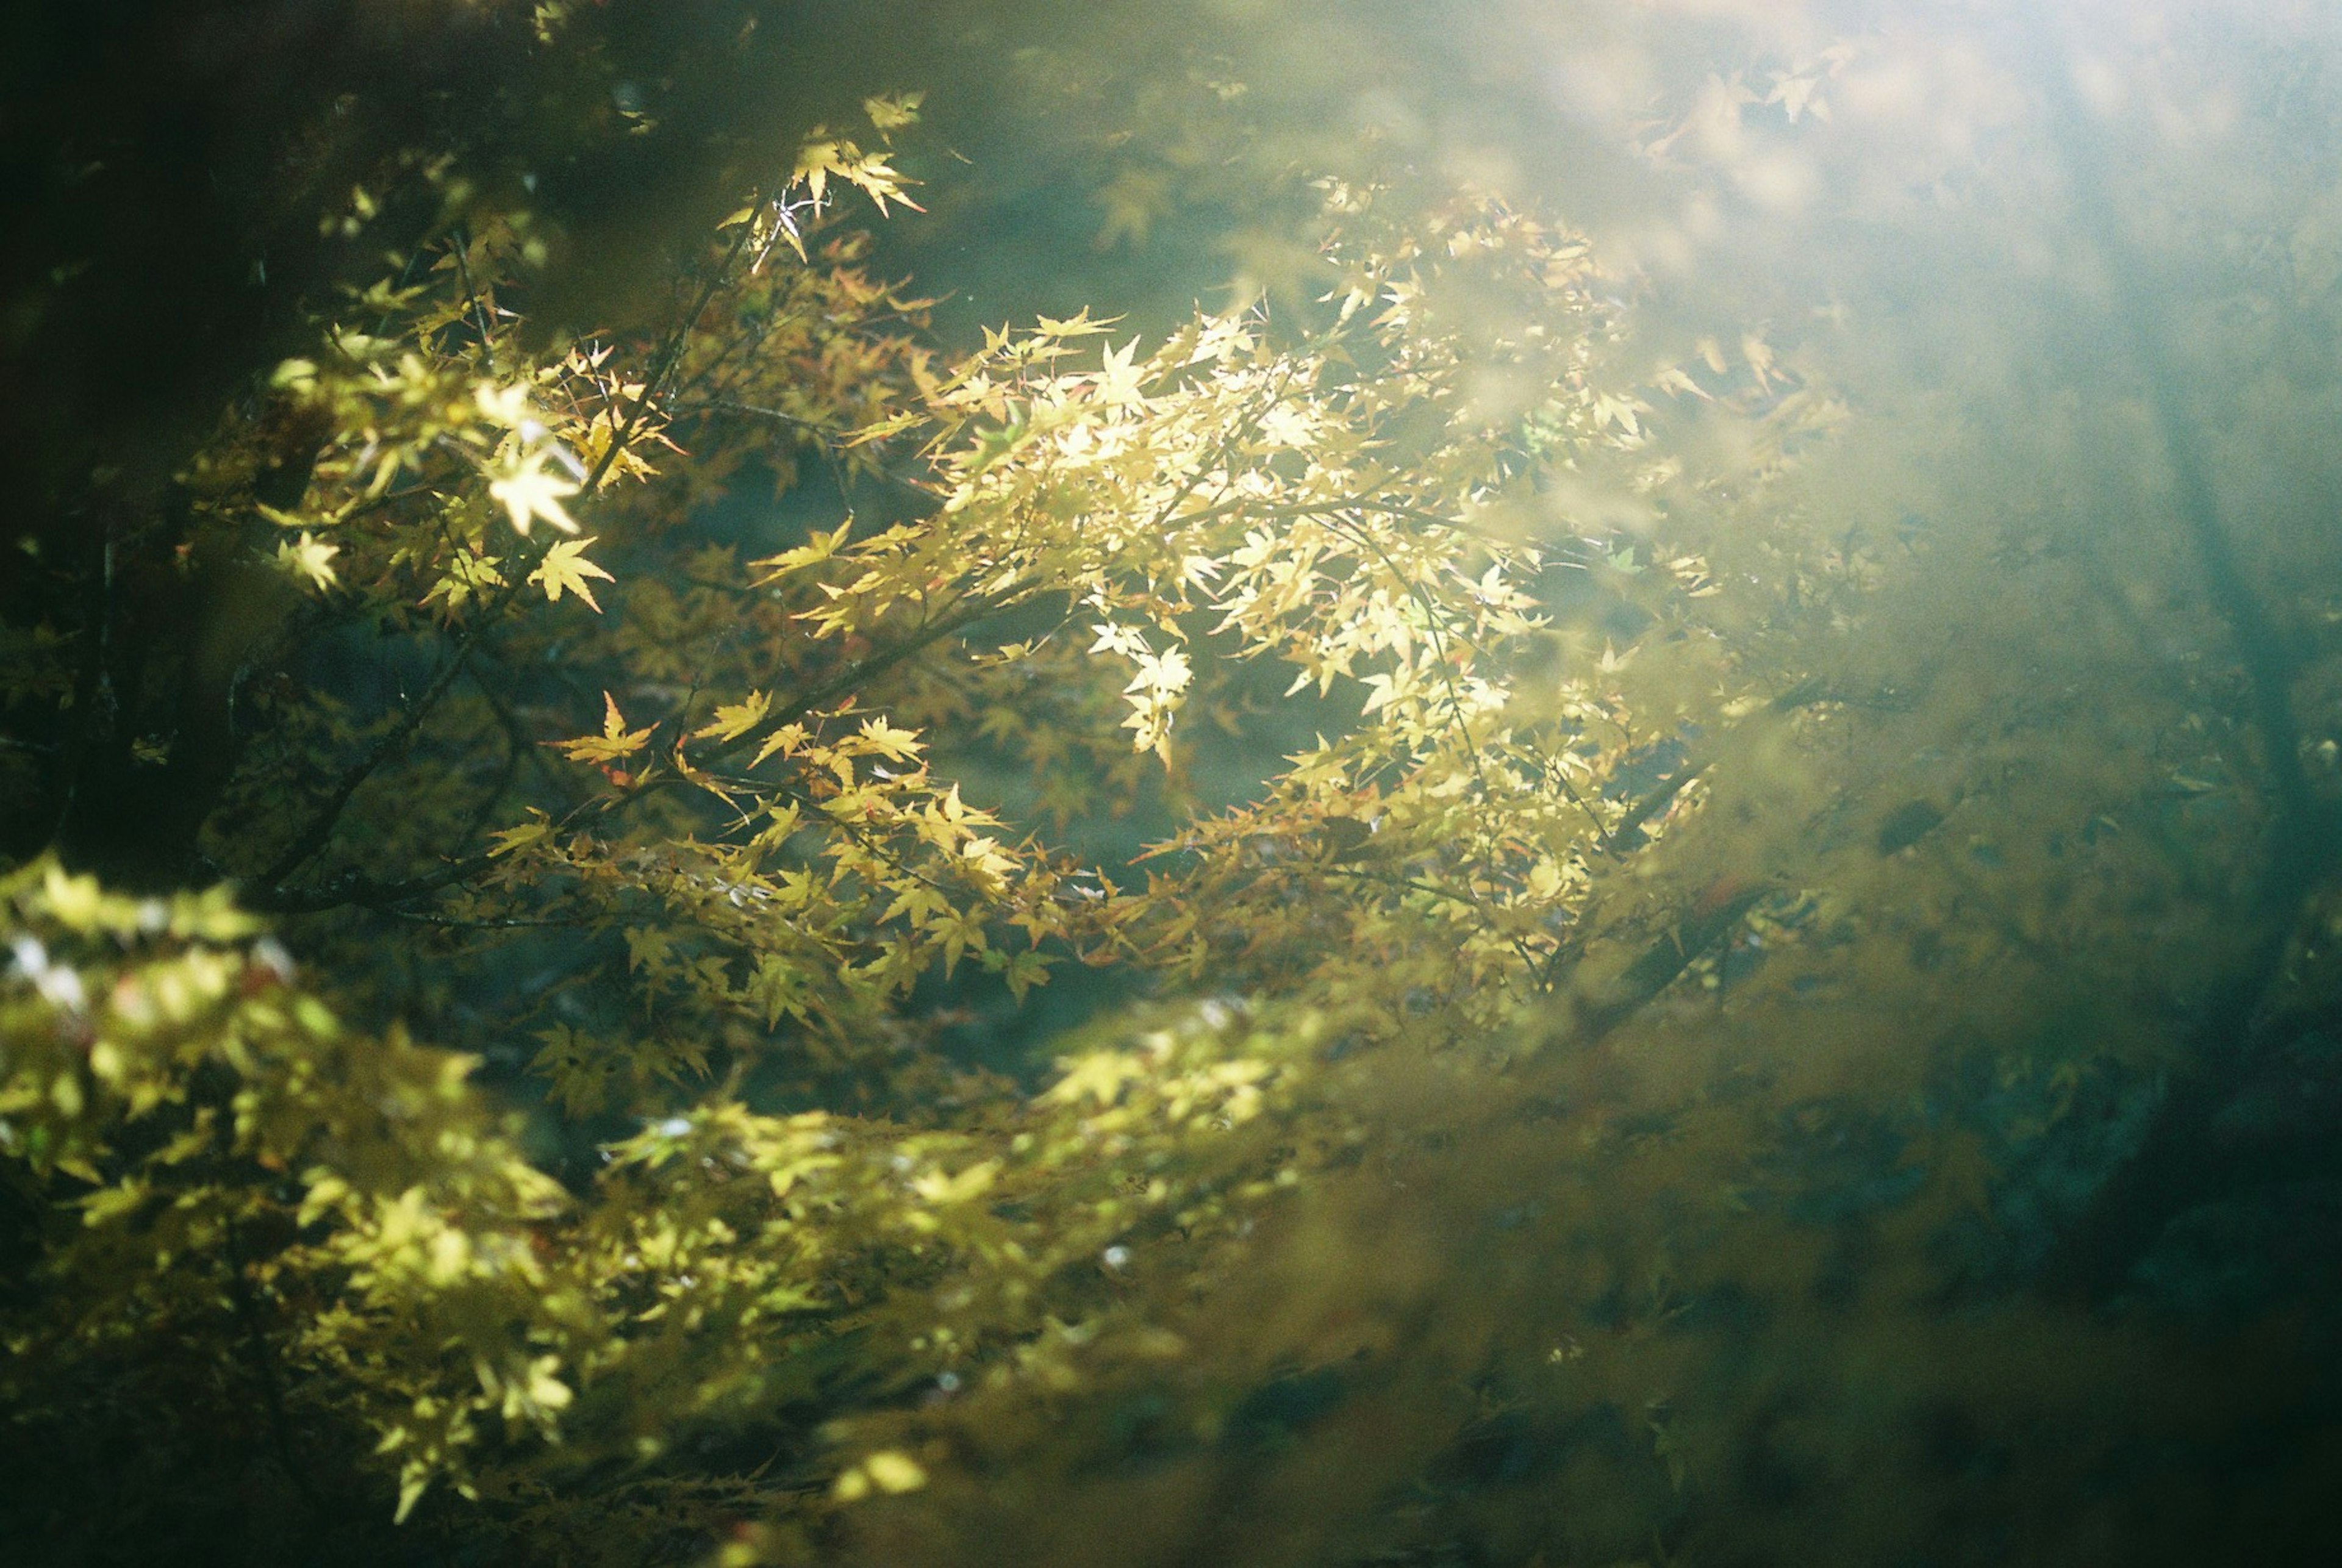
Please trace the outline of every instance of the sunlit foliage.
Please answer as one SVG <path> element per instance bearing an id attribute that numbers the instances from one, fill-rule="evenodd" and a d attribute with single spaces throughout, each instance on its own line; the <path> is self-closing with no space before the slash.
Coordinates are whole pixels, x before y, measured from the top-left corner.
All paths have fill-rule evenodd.
<path id="1" fill-rule="evenodd" d="M 530 1066 L 552 1108 L 638 1121 L 575 1193 L 542 1174 L 456 1057 L 342 1024 L 228 904 L 136 901 L 39 862 L 16 876 L 7 1135 L 36 1181 L 85 1183 L 81 1228 L 44 1266 L 56 1291 L 16 1343 L 26 1413 L 77 1356 L 201 1323 L 262 1343 L 278 1438 L 327 1419 L 367 1427 L 403 1517 L 435 1483 L 514 1500 L 606 1456 L 647 1464 L 696 1430 L 935 1377 L 1065 1387 L 1106 1314 L 1119 1354 L 1172 1355 L 1176 1337 L 1106 1286 L 1172 1244 L 1196 1272 L 1306 1164 L 1287 1118 L 1321 1049 L 1489 1028 L 1550 985 L 1586 871 L 1631 809 L 1605 788 L 1627 747 L 1587 732 L 1591 691 L 1559 713 L 1516 707 L 1500 658 L 1538 634 L 1537 550 L 1517 513 L 1540 465 L 1579 448 L 1632 459 L 1636 394 L 1599 362 L 1605 324 L 1582 248 L 1487 201 L 1406 235 L 1372 221 L 1368 193 L 1329 192 L 1351 223 L 1322 324 L 1294 334 L 1211 315 L 1151 347 L 1085 316 L 1005 333 L 953 365 L 906 336 L 922 305 L 859 268 L 859 241 L 828 224 L 831 183 L 904 199 L 884 160 L 824 139 L 786 185 L 726 221 L 656 340 L 532 349 L 515 328 L 522 247 L 500 231 L 461 231 L 407 275 L 346 299 L 189 467 L 190 552 L 264 562 L 296 594 L 287 640 L 386 639 L 415 675 L 378 706 L 290 668 L 248 700 L 259 724 L 196 847 L 257 909 L 315 916 L 315 952 L 350 954 L 354 1005 L 395 1003 L 354 958 L 382 916 L 456 933 L 556 927 L 588 945 L 623 1004 L 550 1010 Z M 1135 884 L 1053 854 L 929 767 L 925 727 L 966 722 L 1046 776 L 1094 754 L 1171 762 L 1184 714 L 1217 707 L 1248 663 L 1278 664 L 1335 726 L 1250 808 L 1189 829 Z M 913 986 L 973 964 L 1019 998 L 1066 960 L 1147 967 L 1196 999 L 1075 1048 L 1037 1094 L 956 1066 L 918 1036 Z M 694 538 L 693 514 L 744 465 L 811 463 L 911 498 L 903 522 L 842 522 L 763 557 Z M 1512 302 L 1514 325 L 1476 341 L 1443 319 L 1426 291 L 1442 277 Z M 919 1463 L 889 1450 L 835 1457 L 834 1500 L 918 1486 Z M 1035 683 L 1093 687 L 1125 717 L 1087 734 L 1023 700 Z M 1713 591 L 1689 555 L 1656 574 L 1657 598 Z M 461 944 L 435 961 L 464 973 L 498 952 Z M 910 119 L 906 100 L 868 106 L 881 135 Z"/>
<path id="2" fill-rule="evenodd" d="M 1096 306 L 940 346 L 923 293 L 878 268 L 867 225 L 936 196 L 905 173 L 923 100 L 904 93 L 825 127 L 679 258 L 660 309 L 587 334 L 533 315 L 547 252 L 526 206 L 466 208 L 429 158 L 402 175 L 450 214 L 383 275 L 314 302 L 300 351 L 256 371 L 175 478 L 172 516 L 123 531 L 124 580 L 51 561 L 58 604 L 3 626 L 10 786 L 78 828 L 0 876 L 0 1155 L 25 1257 L 0 1302 L 8 1419 L 59 1453 L 99 1452 L 162 1413 L 243 1443 L 275 1538 L 502 1562 L 1355 1562 L 1902 1561 L 1987 1513 L 2037 1562 L 2181 1503 L 2071 1501 L 2085 1479 L 2245 1442 L 2246 1418 L 2185 1414 L 2239 1357 L 2086 1312 L 2137 1279 L 2100 1193 L 2190 1073 L 2231 1094 L 2332 1021 L 2335 672 L 2331 539 L 2288 537 L 2225 585 L 2207 567 L 2240 531 L 2141 476 L 2217 458 L 2226 485 L 2294 499 L 2318 470 L 2266 412 L 2336 428 L 2333 378 L 2304 386 L 2273 341 L 2330 305 L 2306 282 L 2218 341 L 2167 347 L 2232 376 L 2233 410 L 2156 414 L 2152 394 L 1881 373 L 1887 327 L 1821 305 L 1790 320 L 1672 312 L 1653 254 L 1575 230 L 1492 175 L 1289 177 L 1236 251 L 1230 304 L 1145 333 Z M 1807 43 L 1650 103 L 1631 155 L 1688 182 L 1747 183 L 1747 142 L 1815 134 L 1889 49 L 1870 35 Z M 1103 244 L 1141 245 L 1178 188 L 1254 176 L 1152 142 L 1102 188 Z M 1248 135 L 1246 84 L 1201 55 L 1135 111 Z M 1106 1003 L 1026 1053 L 985 1037 L 1086 980 Z M 158 801 L 93 845 L 92 754 Z M 199 637 L 128 624 L 155 581 L 214 605 Z M 2055 275 L 1998 322 L 2012 336 L 2077 309 Z M 2298 1346 L 2279 1321 L 2249 1345 L 2275 1389 Z M 218 724 L 156 711 L 167 689 L 219 693 Z M 530 36 L 561 50 L 577 7 L 537 5 Z M 2300 1509 L 2310 1446 L 2267 1495 Z M 2315 220 L 2269 241 L 2320 256 Z M 363 231 L 383 191 L 326 215 Z"/>

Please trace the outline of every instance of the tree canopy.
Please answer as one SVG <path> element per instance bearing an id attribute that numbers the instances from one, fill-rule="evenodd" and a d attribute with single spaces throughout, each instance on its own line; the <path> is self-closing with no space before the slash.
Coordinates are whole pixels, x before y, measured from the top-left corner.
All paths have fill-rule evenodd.
<path id="1" fill-rule="evenodd" d="M 10 174 L 47 222 L 10 241 L 13 562 L 0 584 L 0 1336 L 13 1466 L 0 1530 L 68 1563 L 228 1553 L 249 1563 L 2135 1563 L 2314 1544 L 2336 1454 L 2337 821 L 2342 715 L 2335 494 L 2342 182 L 2330 23 L 2176 5 L 2037 17 L 1923 7 L 1362 7 L 1338 25 L 1240 7 L 1136 9 L 1087 37 L 1054 12 L 450 3 L 325 7 L 239 72 L 210 65 L 237 8 L 157 5 L 116 53 L 49 23 L 15 116 L 63 151 Z M 165 187 L 188 214 L 183 251 L 125 236 Z M 224 100 L 282 69 L 286 86 L 245 125 Z M 1025 226 L 1081 247 L 1039 278 Z M 225 201 L 175 184 L 207 157 Z"/>

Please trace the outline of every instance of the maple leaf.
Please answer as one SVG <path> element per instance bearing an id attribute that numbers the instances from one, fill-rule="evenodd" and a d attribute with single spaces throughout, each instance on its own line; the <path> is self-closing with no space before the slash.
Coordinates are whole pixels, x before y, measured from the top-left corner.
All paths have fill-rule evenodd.
<path id="1" fill-rule="evenodd" d="M 710 723 L 691 733 L 694 739 L 714 738 L 720 742 L 734 741 L 763 720 L 770 711 L 771 700 L 768 693 L 753 692 L 740 703 L 718 705 Z"/>
<path id="2" fill-rule="evenodd" d="M 1102 405 L 1112 406 L 1141 403 L 1145 401 L 1139 388 L 1146 367 L 1133 365 L 1133 357 L 1139 340 L 1136 337 L 1119 352 L 1108 346 L 1103 351 L 1101 369 L 1094 384 L 1096 401 Z"/>
<path id="3" fill-rule="evenodd" d="M 275 558 L 277 566 L 290 574 L 305 579 L 314 587 L 321 591 L 331 589 L 338 583 L 337 574 L 329 562 L 339 551 L 339 546 L 315 540 L 308 530 L 303 530 L 297 539 L 279 542 Z"/>
<path id="4" fill-rule="evenodd" d="M 863 108 L 876 127 L 884 134 L 916 123 L 925 95 L 922 91 L 870 96 L 863 101 Z"/>
<path id="5" fill-rule="evenodd" d="M 426 592 L 421 603 L 427 605 L 436 601 L 444 603 L 449 614 L 461 609 L 467 602 L 482 596 L 487 588 L 503 586 L 505 580 L 497 570 L 497 557 L 475 554 L 461 554 L 450 560 L 440 581 Z"/>
<path id="6" fill-rule="evenodd" d="M 656 725 L 629 732 L 625 726 L 625 721 L 611 694 L 605 691 L 606 713 L 601 734 L 555 744 L 557 750 L 571 760 L 598 764 L 617 761 L 639 752 L 647 743 Z"/>
<path id="7" fill-rule="evenodd" d="M 1160 654 L 1146 653 L 1136 655 L 1137 670 L 1125 688 L 1126 693 L 1141 692 L 1169 694 L 1184 691 L 1189 684 L 1192 673 L 1188 659 L 1183 651 L 1173 647 Z"/>
<path id="8" fill-rule="evenodd" d="M 552 831 L 552 824 L 544 811 L 530 807 L 530 820 L 513 827 L 498 831 L 490 835 L 493 846 L 490 851 L 491 856 L 501 857 L 548 838 Z"/>
<path id="9" fill-rule="evenodd" d="M 508 429 L 517 429 L 536 417 L 529 400 L 529 386 L 525 381 L 506 387 L 497 387 L 493 382 L 483 381 L 475 385 L 475 400 L 482 414 L 491 421 Z"/>
<path id="10" fill-rule="evenodd" d="M 916 760 L 920 749 L 917 732 L 891 727 L 883 717 L 872 717 L 862 722 L 859 734 L 869 750 L 892 761 L 907 762 Z"/>
<path id="11" fill-rule="evenodd" d="M 844 541 L 852 525 L 850 518 L 830 532 L 810 531 L 809 544 L 747 563 L 749 569 L 760 574 L 752 580 L 755 586 L 764 586 L 795 570 L 829 559 Z"/>
<path id="12" fill-rule="evenodd" d="M 902 189 L 905 176 L 886 163 L 883 155 L 865 153 L 854 141 L 844 139 L 828 139 L 826 126 L 816 126 L 801 148 L 791 179 L 804 185 L 816 205 L 826 197 L 828 179 L 833 175 L 861 189 L 885 215 L 889 199 L 924 212 Z"/>
<path id="13" fill-rule="evenodd" d="M 561 502 L 580 493 L 579 484 L 545 470 L 546 454 L 540 449 L 490 481 L 489 494 L 505 507 L 515 532 L 525 537 L 539 516 L 565 533 L 576 534 L 579 526 L 566 512 Z"/>
<path id="14" fill-rule="evenodd" d="M 558 602 L 565 590 L 574 594 L 597 613 L 601 610 L 586 579 L 593 578 L 614 581 L 610 574 L 583 555 L 584 549 L 596 542 L 594 536 L 553 544 L 527 581 L 544 586 L 548 602 Z"/>
<path id="15" fill-rule="evenodd" d="M 1058 1064 L 1064 1075 L 1041 1096 L 1046 1103 L 1072 1104 L 1087 1098 L 1101 1105 L 1110 1105 L 1119 1099 L 1126 1085 L 1146 1076 L 1145 1065 L 1132 1054 L 1099 1050 L 1074 1059 L 1061 1059 Z"/>
<path id="16" fill-rule="evenodd" d="M 1003 972 L 1003 975 L 1014 1000 L 1021 1003 L 1033 985 L 1046 984 L 1050 959 L 1041 952 L 1028 951 L 1015 955 L 1009 959 Z"/>

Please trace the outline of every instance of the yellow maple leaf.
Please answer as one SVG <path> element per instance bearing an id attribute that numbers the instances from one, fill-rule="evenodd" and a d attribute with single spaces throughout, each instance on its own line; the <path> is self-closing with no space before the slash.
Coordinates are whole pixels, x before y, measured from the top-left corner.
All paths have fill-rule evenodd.
<path id="1" fill-rule="evenodd" d="M 601 734 L 555 744 L 558 750 L 572 760 L 598 764 L 616 761 L 637 753 L 647 744 L 656 725 L 627 732 L 623 717 L 609 692 L 605 691 L 606 713 Z"/>
<path id="2" fill-rule="evenodd" d="M 297 539 L 279 542 L 275 560 L 280 569 L 303 579 L 320 591 L 330 589 L 337 584 L 337 574 L 330 564 L 333 556 L 338 554 L 339 546 L 315 540 L 310 531 L 303 530 Z"/>
<path id="3" fill-rule="evenodd" d="M 863 108 L 876 127 L 884 134 L 916 123 L 925 95 L 921 91 L 877 95 L 863 100 Z"/>
<path id="4" fill-rule="evenodd" d="M 549 602 L 558 602 L 565 590 L 574 594 L 597 613 L 601 610 L 588 584 L 588 578 L 614 581 L 610 574 L 583 555 L 584 549 L 596 541 L 593 536 L 553 544 L 527 581 L 543 586 Z"/>
<path id="5" fill-rule="evenodd" d="M 486 589 L 504 586 L 505 580 L 497 570 L 498 558 L 480 554 L 459 554 L 449 561 L 440 580 L 426 592 L 421 603 L 427 605 L 436 601 L 443 602 L 450 614 L 459 610 L 466 604 L 484 595 Z"/>
<path id="6" fill-rule="evenodd" d="M 1145 402 L 1139 387 L 1148 366 L 1133 365 L 1133 357 L 1139 340 L 1136 337 L 1119 352 L 1107 345 L 1103 354 L 1101 369 L 1094 384 L 1094 397 L 1099 404 L 1109 406 Z"/>
<path id="7" fill-rule="evenodd" d="M 770 711 L 771 700 L 768 694 L 756 690 L 738 704 L 718 705 L 711 722 L 692 732 L 692 739 L 714 738 L 720 742 L 729 742 L 745 734 L 764 719 Z"/>
<path id="8" fill-rule="evenodd" d="M 747 563 L 749 569 L 760 574 L 752 580 L 755 586 L 764 586 L 792 571 L 829 559 L 845 539 L 852 525 L 851 518 L 826 534 L 818 529 L 809 532 L 809 544 Z"/>
<path id="9" fill-rule="evenodd" d="M 510 828 L 497 831 L 490 835 L 493 846 L 490 853 L 493 857 L 498 857 L 514 853 L 549 837 L 552 831 L 552 824 L 544 812 L 532 807 L 529 812 L 530 820 Z"/>
<path id="10" fill-rule="evenodd" d="M 541 517 L 564 532 L 575 534 L 579 526 L 563 507 L 563 501 L 580 493 L 580 484 L 545 469 L 547 454 L 541 450 L 531 454 L 490 481 L 489 494 L 505 508 L 515 532 L 526 537 L 535 518 Z"/>
<path id="11" fill-rule="evenodd" d="M 892 761 L 906 762 L 916 760 L 920 749 L 917 732 L 892 727 L 882 716 L 864 720 L 860 727 L 860 737 L 871 752 L 884 756 Z"/>

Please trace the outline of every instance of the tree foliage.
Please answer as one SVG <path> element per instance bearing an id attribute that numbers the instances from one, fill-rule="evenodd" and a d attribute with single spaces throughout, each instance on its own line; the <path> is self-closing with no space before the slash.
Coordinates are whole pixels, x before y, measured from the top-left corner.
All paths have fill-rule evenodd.
<path id="1" fill-rule="evenodd" d="M 2230 494 L 2290 494 L 2323 471 L 2266 419 L 2277 403 L 2327 430 L 2335 385 L 2289 382 L 2278 342 L 2330 302 L 2298 285 L 2216 361 L 2236 409 L 1882 377 L 1843 322 L 1686 324 L 1588 237 L 1499 189 L 1319 177 L 1290 277 L 1156 335 L 1082 309 L 947 351 L 859 225 L 933 195 L 905 175 L 921 101 L 903 93 L 809 132 L 788 168 L 686 247 L 657 309 L 588 334 L 537 321 L 546 255 L 528 212 L 449 204 L 384 275 L 315 298 L 299 351 L 253 372 L 149 515 L 111 520 L 98 563 L 33 553 L 6 604 L 11 962 L 0 982 L 0 1148 L 25 1256 L 4 1298 L 9 1419 L 65 1464 L 102 1463 L 158 1420 L 235 1437 L 150 1479 L 142 1517 L 10 1504 L 92 1559 L 238 1529 L 255 1559 L 326 1541 L 391 1562 L 420 1537 L 475 1561 L 1339 1561 L 1467 1543 L 1493 1562 L 1897 1556 L 1994 1512 L 2045 1562 L 2093 1536 L 2203 1519 L 2122 1489 L 2077 1513 L 2072 1491 L 2158 1442 L 2215 1469 L 2267 1410 L 2314 1433 L 2333 1391 L 2273 1391 L 2191 1425 L 2182 1395 L 2253 1364 L 2331 1370 L 2330 1349 L 2103 1321 L 2142 1253 L 2119 1183 L 2060 1174 L 2202 1144 L 2163 1076 L 2228 1107 L 2332 1024 L 2334 638 L 2331 540 L 2286 535 L 2282 567 L 2239 562 Z M 1856 44 L 1687 105 L 1639 149 L 1660 165 L 1700 143 L 1703 114 L 1822 123 Z M 1024 1057 L 984 1037 L 1084 974 L 1112 1002 Z M 1126 814 L 1161 831 L 1115 864 L 1052 844 Z M 2258 1496 L 2290 1526 L 2317 1473 L 2308 1444 Z M 238 1475 L 246 1522 L 199 1501 L 210 1464 Z M 579 49 L 565 6 L 536 6 L 536 48 Z M 1211 806 L 1202 774 L 1253 769 Z M 445 187 L 425 159 L 395 196 Z"/>

